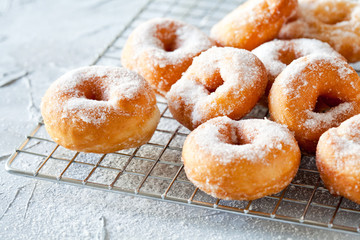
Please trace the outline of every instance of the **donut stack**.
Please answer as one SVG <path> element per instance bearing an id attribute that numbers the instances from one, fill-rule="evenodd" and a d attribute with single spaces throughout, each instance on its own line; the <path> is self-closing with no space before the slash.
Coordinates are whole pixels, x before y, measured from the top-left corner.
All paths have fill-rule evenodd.
<path id="1" fill-rule="evenodd" d="M 155 102 L 155 92 L 165 97 L 173 117 L 191 131 L 183 146 L 182 158 L 187 176 L 198 188 L 215 197 L 223 199 L 250 200 L 277 193 L 282 190 L 292 181 L 299 167 L 302 151 L 315 153 L 320 176 L 331 193 L 344 196 L 360 204 L 360 77 L 348 63 L 360 61 L 360 4 L 343 0 L 259 0 L 249 0 L 230 13 L 212 28 L 210 37 L 188 23 L 166 18 L 156 18 L 142 24 L 134 30 L 125 44 L 121 58 L 124 68 L 112 67 L 87 67 L 75 70 L 61 77 L 53 83 L 42 100 L 42 113 L 47 131 L 58 144 L 77 151 L 105 153 L 142 145 L 150 139 L 158 124 L 160 115 Z M 270 119 L 254 119 L 240 120 L 259 102 L 269 106 Z"/>

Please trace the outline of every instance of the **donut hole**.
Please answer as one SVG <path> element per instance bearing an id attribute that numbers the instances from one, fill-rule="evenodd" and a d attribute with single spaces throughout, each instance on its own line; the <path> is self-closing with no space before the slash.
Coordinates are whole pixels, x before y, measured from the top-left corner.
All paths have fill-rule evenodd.
<path id="1" fill-rule="evenodd" d="M 179 48 L 179 45 L 177 41 L 176 42 L 176 38 L 174 38 L 164 41 L 163 42 L 164 46 L 164 50 L 167 52 L 172 52 Z"/>
<path id="2" fill-rule="evenodd" d="M 171 42 L 167 44 L 166 43 L 164 47 L 165 51 L 170 52 L 172 52 L 179 48 L 178 44 L 179 45 L 176 41 L 172 41 L 174 42 Z"/>
<path id="3" fill-rule="evenodd" d="M 97 101 L 108 101 L 108 99 L 102 91 L 96 89 L 92 89 L 92 90 L 85 93 L 86 100 L 87 99 Z"/>
<path id="4" fill-rule="evenodd" d="M 233 145 L 239 145 L 237 146 L 242 145 L 249 144 L 249 141 L 247 141 L 243 138 L 237 134 L 229 134 L 225 137 L 227 138 L 222 140 L 228 144 Z"/>
<path id="5" fill-rule="evenodd" d="M 168 32 L 164 29 L 160 29 L 160 30 L 157 37 L 161 41 L 163 45 L 162 48 L 167 52 L 172 52 L 178 49 L 181 45 L 181 41 L 176 33 L 176 29 L 172 29 Z"/>
<path id="6" fill-rule="evenodd" d="M 228 126 L 228 129 L 225 135 L 226 135 L 226 137 L 225 141 L 227 144 L 240 146 L 241 145 L 251 144 L 253 141 L 253 136 L 250 134 L 244 134 L 241 129 L 236 126 L 235 126 L 231 125 L 233 126 Z"/>
<path id="7" fill-rule="evenodd" d="M 296 55 L 294 51 L 280 50 L 279 53 L 279 61 L 286 65 L 288 65 L 296 59 L 299 57 L 297 56 Z"/>
<path id="8" fill-rule="evenodd" d="M 338 14 L 330 16 L 332 17 L 327 16 L 321 17 L 323 18 L 320 18 L 320 21 L 326 24 L 333 25 L 334 25 L 341 22 L 346 21 L 350 20 L 349 19 L 348 14 L 344 13 L 342 14 Z M 318 16 L 320 17 L 322 16 Z"/>
<path id="9" fill-rule="evenodd" d="M 246 139 L 245 139 L 242 137 L 237 135 L 235 139 L 234 137 L 231 142 L 228 144 L 235 145 L 243 145 L 250 144 L 250 141 Z"/>
<path id="10" fill-rule="evenodd" d="M 315 10 L 315 15 L 319 21 L 320 21 L 325 24 L 332 25 L 334 25 L 341 22 L 350 20 L 350 16 L 349 12 L 351 12 L 350 10 L 346 5 L 342 4 L 325 4 L 324 6 L 320 7 Z M 325 11 L 323 10 L 326 9 Z"/>
<path id="11" fill-rule="evenodd" d="M 206 89 L 209 93 L 209 94 L 214 93 L 217 89 L 219 87 L 224 84 L 224 82 L 223 78 L 222 78 L 219 70 L 215 72 L 211 78 L 206 79 L 204 85 Z"/>
<path id="12" fill-rule="evenodd" d="M 344 102 L 338 98 L 336 98 L 324 95 L 322 95 L 318 97 L 315 107 L 313 111 L 319 113 L 323 113 L 327 112 L 332 108 L 337 106 Z"/>

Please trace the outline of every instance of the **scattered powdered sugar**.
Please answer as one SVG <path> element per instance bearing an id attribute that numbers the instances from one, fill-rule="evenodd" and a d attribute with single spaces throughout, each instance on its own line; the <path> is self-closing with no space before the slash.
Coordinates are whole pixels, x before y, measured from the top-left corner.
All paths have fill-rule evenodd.
<path id="1" fill-rule="evenodd" d="M 91 189 L 43 181 L 9 175 L 2 166 L 0 170 L 0 195 L 2 210 L 6 207 L 17 188 L 21 187 L 20 193 L 1 222 L 0 235 L 2 239 L 21 238 L 31 239 L 46 235 L 50 238 L 62 238 L 95 239 L 102 226 L 99 216 L 104 216 L 107 239 L 119 238 L 120 234 L 124 239 L 144 238 L 201 239 L 205 235 L 210 239 L 232 238 L 267 239 L 303 239 L 346 238 L 354 235 L 304 227 L 235 214 L 222 212 L 210 209 L 196 208 L 182 205 L 123 195 L 108 191 L 98 191 Z M 134 6 L 134 11 L 125 11 L 130 8 L 122 6 L 125 1 L 114 1 L 101 5 L 102 0 L 84 2 L 76 1 L 13 1 L 7 12 L 5 4 L 1 8 L 2 30 L 10 29 L 12 33 L 19 34 L 16 41 L 24 40 L 23 45 L 13 41 L 13 37 L 1 52 L 11 56 L 15 51 L 22 54 L 13 56 L 19 62 L 32 59 L 28 66 L 35 71 L 33 91 L 35 95 L 41 96 L 43 88 L 48 83 L 47 78 L 56 72 L 62 71 L 62 67 L 73 67 L 79 62 L 86 62 L 92 60 L 94 53 L 101 50 L 122 27 L 122 22 L 129 18 L 138 10 L 140 1 L 126 2 Z M 15 122 L 14 118 L 25 119 L 27 114 L 18 105 L 19 114 L 3 114 L 10 127 L 20 129 L 13 133 L 3 135 L 3 139 L 12 139 L 18 135 L 22 137 L 26 131 L 24 122 Z M 267 198 L 259 201 L 253 201 L 251 205 L 254 210 L 273 209 L 275 204 Z M 176 182 L 170 189 L 176 191 L 176 197 L 185 199 L 191 196 L 184 193 L 184 189 L 193 192 L 192 184 L 184 184 L 176 188 Z M 293 215 L 302 214 L 302 208 L 292 205 L 281 204 L 279 210 Z M 52 49 L 44 47 L 40 49 L 31 46 L 35 43 L 45 47 L 49 41 L 53 41 L 54 37 L 42 37 L 42 33 L 48 36 L 58 36 L 56 44 Z M 16 97 L 22 96 L 17 84 L 12 91 L 9 87 L 2 92 L 10 92 Z M 309 213 L 326 217 L 322 208 L 310 208 Z M 120 186 L 131 186 L 136 184 L 139 177 L 135 176 Z M 70 18 L 65 21 L 59 21 L 58 12 L 67 13 Z M 221 201 L 220 204 L 227 204 L 239 208 L 239 201 Z M 201 1 L 190 13 L 204 11 Z M 354 222 L 358 221 L 358 216 L 349 215 L 345 220 Z M 174 6 L 174 11 L 184 10 L 182 2 Z M 78 50 L 68 50 L 69 54 L 57 54 L 67 47 Z M 23 219 L 26 201 L 30 201 L 28 211 Z M 119 162 L 118 154 L 114 154 L 111 163 Z M 65 161 L 59 167 L 54 167 L 57 171 L 67 167 Z M 36 187 L 32 198 L 28 199 L 34 183 Z M 35 62 L 32 53 L 29 49 L 35 50 L 38 56 Z M 70 45 L 66 36 L 76 36 Z M 89 173 L 92 168 L 88 169 L 80 168 L 79 172 Z M 12 27 L 15 23 L 22 24 L 22 29 Z M 29 21 L 36 17 L 42 25 Z M 146 17 L 149 11 L 145 11 L 138 19 Z M 159 184 L 152 189 L 163 191 Z M 59 24 L 66 22 L 70 27 L 66 28 Z M 54 25 L 42 20 L 47 19 L 54 21 Z M 91 30 L 96 34 L 80 34 Z M 29 31 L 37 33 L 22 37 Z M 19 104 L 14 97 L 8 100 Z M 11 149 L 18 144 L 18 140 L 12 144 Z M 157 1 L 153 1 L 151 5 L 156 7 Z M 49 6 L 55 9 L 58 11 L 49 11 Z M 77 15 L 68 9 L 76 9 Z M 24 97 L 24 106 L 28 99 Z M 160 8 L 167 8 L 167 3 Z M 89 25 L 89 18 L 94 24 Z M 22 46 L 27 48 L 19 51 Z M 104 31 L 94 31 L 100 28 Z M 56 57 L 61 55 L 61 61 Z M 70 159 L 73 153 L 69 151 Z M 24 88 L 24 95 L 28 89 Z M 165 1 L 169 4 L 174 1 Z M 344 199 L 343 203 L 350 202 Z M 7 35 L 5 31 L 0 34 Z M 50 58 L 54 63 L 48 62 Z M 24 158 L 30 159 L 26 154 Z M 201 191 L 196 191 L 198 196 Z M 110 177 L 108 172 L 105 176 Z M 6 69 L 6 65 L 1 66 Z"/>
<path id="2" fill-rule="evenodd" d="M 118 67 L 90 66 L 92 67 L 85 67 L 74 70 L 62 76 L 51 85 L 45 98 L 42 103 L 42 109 L 49 111 L 61 112 L 62 119 L 68 118 L 75 122 L 79 120 L 88 123 L 98 125 L 105 122 L 110 114 L 125 115 L 133 115 L 140 114 L 148 108 L 148 106 L 140 106 L 134 103 L 132 112 L 128 112 L 121 107 L 122 103 L 145 97 L 149 103 L 154 97 L 147 82 L 139 75 L 127 69 Z M 43 107 L 46 103 L 48 107 Z"/>
<path id="3" fill-rule="evenodd" d="M 203 124 L 191 134 L 199 148 L 207 152 L 218 159 L 220 164 L 226 164 L 238 159 L 246 159 L 246 161 L 253 162 L 261 161 L 265 164 L 271 164 L 266 157 L 270 153 L 275 150 L 283 150 L 285 145 L 293 147 L 296 145 L 292 135 L 286 127 L 274 122 L 268 120 L 254 119 L 236 121 L 226 117 L 217 117 Z M 242 138 L 250 139 L 250 143 L 242 144 L 238 140 Z"/>
<path id="4" fill-rule="evenodd" d="M 264 64 L 267 69 L 268 73 L 274 78 L 280 74 L 284 70 L 287 65 L 281 61 L 282 57 L 289 54 L 288 52 L 293 53 L 295 58 L 293 60 L 307 55 L 314 54 L 327 54 L 333 57 L 341 57 L 341 55 L 331 48 L 329 44 L 315 39 L 308 39 L 302 38 L 304 39 L 280 40 L 274 40 L 263 44 L 258 47 L 252 51 Z"/>

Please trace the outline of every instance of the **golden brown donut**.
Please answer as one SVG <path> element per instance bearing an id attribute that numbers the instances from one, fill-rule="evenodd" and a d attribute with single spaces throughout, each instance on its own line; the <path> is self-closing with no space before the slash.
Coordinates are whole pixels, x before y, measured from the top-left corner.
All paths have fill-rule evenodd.
<path id="1" fill-rule="evenodd" d="M 296 59 L 311 54 L 326 54 L 331 55 L 335 57 L 343 57 L 326 43 L 315 39 L 311 39 L 301 38 L 303 39 L 283 40 L 274 40 L 263 44 L 258 47 L 252 51 L 264 64 L 267 70 L 268 79 L 268 83 L 266 91 L 266 95 L 268 94 L 273 83 L 275 79 L 285 68 L 289 64 Z"/>
<path id="2" fill-rule="evenodd" d="M 297 38 L 314 38 L 329 43 L 332 47 L 346 58 L 350 62 L 360 61 L 360 3 L 358 2 L 345 0 L 299 0 L 299 8 L 297 16 L 284 25 L 279 34 L 280 38 L 288 39 Z"/>
<path id="3" fill-rule="evenodd" d="M 167 96 L 169 109 L 175 119 L 186 127 L 191 130 L 210 119 L 219 116 L 227 116 L 233 119 L 240 119 L 250 111 L 255 105 L 263 94 L 267 84 L 266 70 L 261 61 L 253 54 L 246 50 L 227 47 L 225 48 L 213 47 L 194 59 L 193 63 L 183 75 L 179 81 L 173 85 Z"/>
<path id="4" fill-rule="evenodd" d="M 166 18 L 155 18 L 144 23 L 137 27 L 131 34 L 124 47 L 122 52 L 121 61 L 123 66 L 137 72 L 145 78 L 158 93 L 165 95 L 176 81 L 181 78 L 182 73 L 191 65 L 193 58 L 214 45 L 213 41 L 201 31 L 195 27 L 180 21 Z"/>
<path id="5" fill-rule="evenodd" d="M 155 95 L 150 86 L 141 76 L 127 69 L 118 67 L 92 66 L 77 69 L 69 72 L 62 76 L 53 83 L 46 92 L 41 104 L 41 111 L 47 131 L 54 141 L 66 148 L 77 151 L 100 153 L 107 153 L 139 146 L 147 142 L 153 134 L 160 119 L 160 114 L 156 102 Z"/>
<path id="6" fill-rule="evenodd" d="M 323 134 L 320 138 L 317 147 L 316 158 L 316 162 L 321 178 L 328 189 L 329 189 L 330 193 L 343 196 L 359 204 L 360 204 L 360 115 L 356 115 L 342 123 L 339 127 L 330 129 Z"/>
<path id="7" fill-rule="evenodd" d="M 299 144 L 305 151 L 314 152 L 319 138 L 325 131 L 332 127 L 336 127 L 342 122 L 352 116 L 360 113 L 360 78 L 354 70 L 345 60 L 326 55 L 317 55 L 313 54 L 298 59 L 294 61 L 284 69 L 282 73 L 276 78 L 269 95 L 269 110 L 272 118 L 276 121 L 282 124 L 287 125 L 290 130 L 294 132 Z M 332 108 L 323 110 L 319 109 L 315 109 L 320 98 Z"/>
<path id="8" fill-rule="evenodd" d="M 297 8 L 297 0 L 248 0 L 247 2 L 241 5 L 226 16 L 211 29 L 211 36 L 220 46 L 228 46 L 250 50 L 255 48 L 263 43 L 274 39 L 278 34 L 284 22 L 293 14 Z"/>
<path id="9" fill-rule="evenodd" d="M 188 135 L 183 146 L 182 157 L 186 174 L 189 180 L 200 189 L 214 197 L 227 200 L 231 199 L 236 200 L 251 200 L 277 193 L 286 187 L 291 181 L 296 174 L 299 166 L 301 156 L 299 148 L 295 139 L 287 128 L 279 124 L 268 120 L 252 119 L 236 121 L 232 120 L 227 117 L 218 117 L 208 121 L 200 126 Z"/>

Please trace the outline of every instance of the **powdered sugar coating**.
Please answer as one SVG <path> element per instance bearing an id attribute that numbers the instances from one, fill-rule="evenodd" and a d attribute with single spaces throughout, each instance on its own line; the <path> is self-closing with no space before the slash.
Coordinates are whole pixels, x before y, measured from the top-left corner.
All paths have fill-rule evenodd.
<path id="1" fill-rule="evenodd" d="M 202 151 L 207 151 L 218 160 L 219 163 L 224 164 L 241 159 L 245 161 L 254 162 L 261 161 L 261 163 L 266 165 L 271 164 L 266 156 L 275 150 L 284 151 L 284 145 L 291 146 L 291 148 L 295 148 L 294 140 L 293 136 L 285 126 L 279 124 L 269 120 L 251 119 L 236 121 L 226 117 L 217 117 L 203 125 L 194 135 L 194 140 Z M 238 142 L 245 141 L 240 138 L 250 139 L 250 143 L 242 144 Z M 230 130 L 230 139 L 228 135 Z M 246 137 L 240 135 L 247 135 Z"/>
<path id="2" fill-rule="evenodd" d="M 328 111 L 323 113 L 313 112 L 315 111 L 306 110 L 307 117 L 303 124 L 304 124 L 304 127 L 308 129 L 312 129 L 316 128 L 321 125 L 324 128 L 329 128 L 333 126 L 334 122 L 338 116 L 343 115 L 348 115 L 355 110 L 355 104 L 357 103 L 348 102 L 344 102 L 346 103 L 342 103 Z"/>
<path id="3" fill-rule="evenodd" d="M 360 204 L 360 115 L 357 115 L 343 122 L 339 127 L 330 129 L 321 136 L 317 149 L 316 163 L 322 179 L 325 185 L 331 193 L 343 196 L 359 204 Z"/>
<path id="4" fill-rule="evenodd" d="M 162 68 L 168 65 L 176 65 L 183 61 L 183 59 L 195 53 L 201 52 L 211 47 L 212 45 L 211 41 L 207 38 L 205 34 L 195 27 L 176 20 L 165 18 L 154 18 L 137 27 L 132 34 L 132 44 L 136 50 L 133 59 L 137 62 L 145 50 L 153 57 L 149 63 L 149 66 L 158 66 Z M 159 29 L 174 29 L 176 38 L 175 41 L 176 48 L 172 51 L 167 51 L 164 48 L 164 44 L 157 36 Z M 168 34 L 172 34 L 170 31 Z"/>
<path id="5" fill-rule="evenodd" d="M 142 77 L 135 73 L 124 68 L 114 67 L 92 66 L 90 67 L 85 67 L 74 70 L 67 73 L 54 82 L 50 87 L 48 91 L 52 93 L 50 98 L 46 98 L 48 102 L 42 102 L 42 111 L 49 111 L 44 114 L 52 115 L 52 111 L 60 112 L 61 119 L 71 119 L 74 123 L 80 121 L 98 126 L 106 122 L 109 115 L 113 114 L 127 116 L 139 116 L 153 107 L 149 105 L 138 105 L 135 100 L 145 97 L 145 102 L 150 103 L 154 97 L 150 87 Z M 133 109 L 130 111 L 123 107 L 128 101 L 134 101 L 132 105 Z M 44 103 L 51 107 L 44 108 Z"/>
<path id="6" fill-rule="evenodd" d="M 291 0 L 250 0 L 252 1 L 247 1 L 231 12 L 227 15 L 211 29 L 211 37 L 215 39 L 221 46 L 229 46 L 251 50 L 262 44 L 275 38 L 286 19 L 294 14 L 297 7 L 297 1 Z"/>
<path id="7" fill-rule="evenodd" d="M 301 75 L 306 71 L 308 71 L 315 75 L 318 74 L 317 77 L 321 79 L 324 71 L 319 71 L 322 67 L 326 65 L 330 65 L 332 71 L 336 71 L 338 78 L 350 85 L 355 89 L 355 85 L 351 82 L 356 81 L 360 81 L 359 78 L 353 78 L 354 73 L 354 69 L 345 61 L 341 58 L 332 55 L 316 54 L 311 54 L 304 57 L 298 59 L 294 61 L 284 69 L 281 75 L 286 76 L 279 78 L 278 84 L 281 84 L 283 88 L 285 94 L 290 95 L 297 93 L 298 85 L 293 83 L 297 81 L 294 79 L 300 79 L 302 87 L 308 86 L 308 81 L 305 76 Z M 303 97 L 299 95 L 295 95 L 295 98 Z"/>
<path id="8" fill-rule="evenodd" d="M 342 123 L 338 128 L 333 128 L 328 131 L 328 140 L 324 143 L 328 146 L 330 146 L 333 148 L 334 156 L 333 160 L 334 168 L 339 170 L 339 171 L 358 174 L 360 177 L 360 115 L 356 115 Z"/>
<path id="9" fill-rule="evenodd" d="M 349 64 L 343 59 L 325 55 L 312 54 L 293 61 L 276 79 L 270 91 L 269 103 L 270 112 L 273 118 L 277 121 L 288 126 L 290 130 L 294 131 L 299 144 L 306 150 L 310 152 L 314 151 L 318 140 L 321 134 L 331 127 L 337 126 L 343 121 L 360 112 L 360 78 Z M 315 108 L 320 98 L 321 97 L 337 99 L 339 103 L 335 104 L 335 107 L 331 107 L 331 103 L 327 106 L 325 111 L 316 112 Z"/>
<path id="10" fill-rule="evenodd" d="M 167 96 L 171 112 L 174 116 L 181 115 L 187 117 L 190 123 L 185 126 L 189 128 L 194 128 L 209 119 L 218 116 L 227 116 L 234 117 L 234 111 L 244 105 L 248 105 L 246 110 L 234 118 L 240 118 L 248 112 L 252 108 L 263 93 L 266 82 L 265 69 L 262 64 L 256 56 L 245 50 L 226 47 L 225 48 L 213 47 L 194 59 L 193 63 L 178 82 L 173 85 Z"/>
<path id="11" fill-rule="evenodd" d="M 166 18 L 154 18 L 138 26 L 131 34 L 124 48 L 122 55 L 122 64 L 126 67 L 136 71 L 147 79 L 153 87 L 162 94 L 166 93 L 173 83 L 181 77 L 181 73 L 186 70 L 191 63 L 191 59 L 214 45 L 213 41 L 196 27 L 177 20 Z"/>
<path id="12" fill-rule="evenodd" d="M 315 39 L 309 39 L 301 38 L 303 39 L 281 40 L 274 40 L 270 42 L 265 43 L 261 45 L 252 51 L 264 64 L 266 68 L 271 79 L 275 79 L 285 68 L 289 63 L 285 63 L 281 60 L 284 58 L 288 58 L 289 55 L 295 57 L 291 61 L 304 56 L 312 54 L 325 54 L 330 55 L 334 57 L 341 57 L 341 55 L 331 48 L 329 44 L 320 41 Z"/>
<path id="13" fill-rule="evenodd" d="M 315 38 L 328 43 L 337 51 L 343 55 L 349 62 L 355 62 L 360 60 L 360 5 L 358 1 L 338 0 L 299 0 L 299 7 L 298 16 L 287 24 L 284 25 L 279 34 L 279 38 L 289 39 L 305 37 L 306 38 Z"/>
<path id="14" fill-rule="evenodd" d="M 83 122 L 98 125 L 105 122 L 107 117 L 103 112 L 110 112 L 110 106 L 105 102 L 98 102 L 100 101 L 92 102 L 85 98 L 71 98 L 63 105 L 61 119 L 70 118 L 72 122 L 83 121 Z M 78 118 L 72 118 L 71 115 L 76 115 Z M 89 107 L 92 108 L 93 109 L 89 109 Z"/>
<path id="15" fill-rule="evenodd" d="M 234 121 L 227 117 L 218 117 L 212 119 L 201 125 L 189 134 L 184 144 L 182 155 L 185 171 L 189 180 L 202 190 L 215 197 L 222 199 L 250 200 L 279 192 L 290 183 L 297 171 L 300 161 L 300 150 L 291 132 L 284 126 L 268 120 L 253 119 Z"/>
<path id="16" fill-rule="evenodd" d="M 155 95 L 150 86 L 140 75 L 127 69 L 118 67 L 91 66 L 77 69 L 65 74 L 52 84 L 43 97 L 41 108 L 46 130 L 54 141 L 64 147 L 75 151 L 99 153 L 108 153 L 124 149 L 140 146 L 150 139 L 155 130 L 160 118 L 160 114 L 156 104 Z"/>

